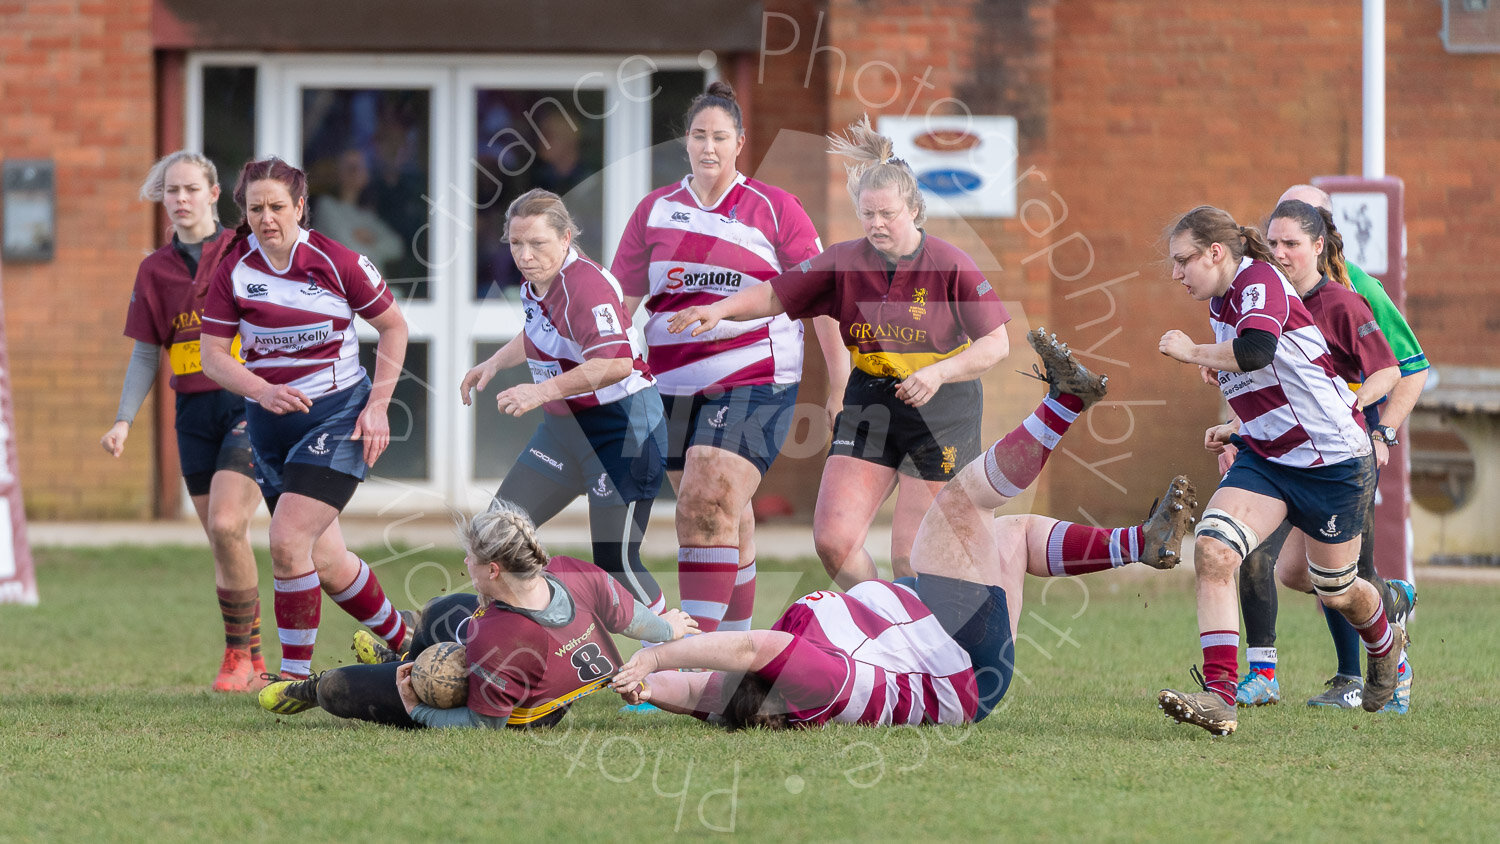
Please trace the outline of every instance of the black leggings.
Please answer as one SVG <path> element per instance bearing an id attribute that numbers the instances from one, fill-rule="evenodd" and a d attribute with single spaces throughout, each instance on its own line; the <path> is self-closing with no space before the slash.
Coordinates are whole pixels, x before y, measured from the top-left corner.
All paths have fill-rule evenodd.
<path id="1" fill-rule="evenodd" d="M 401 661 L 374 665 L 350 665 L 320 674 L 318 685 L 318 702 L 320 707 L 336 716 L 407 728 L 420 727 L 407 714 L 396 687 L 395 677 Z M 459 625 L 477 610 L 481 599 L 473 593 L 453 593 L 430 600 L 424 608 L 407 657 L 413 660 L 423 650 L 439 642 L 460 640 Z"/>
<path id="2" fill-rule="evenodd" d="M 661 598 L 662 590 L 641 560 L 640 547 L 654 499 L 646 499 L 622 504 L 597 501 L 592 494 L 589 498 L 593 563 L 614 577 L 639 601 L 649 607 Z M 578 490 L 558 483 L 553 478 L 517 463 L 503 480 L 497 495 L 517 505 L 539 526 L 553 518 L 579 494 Z"/>

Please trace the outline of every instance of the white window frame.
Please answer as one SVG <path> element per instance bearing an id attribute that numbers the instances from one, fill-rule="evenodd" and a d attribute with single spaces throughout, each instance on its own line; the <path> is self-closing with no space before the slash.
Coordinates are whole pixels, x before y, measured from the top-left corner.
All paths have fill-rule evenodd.
<path id="1" fill-rule="evenodd" d="M 278 155 L 301 166 L 300 91 L 303 87 L 350 88 L 428 88 L 431 92 L 430 143 L 433 214 L 429 242 L 436 258 L 439 244 L 455 244 L 453 260 L 433 267 L 428 301 L 402 303 L 414 338 L 429 343 L 431 397 L 428 412 L 429 478 L 423 483 L 374 477 L 359 489 L 346 511 L 352 514 L 440 512 L 444 506 L 473 509 L 486 504 L 501 479 L 472 477 L 474 427 L 485 408 L 461 406 L 456 395 L 458 382 L 468 368 L 474 342 L 507 342 L 522 328 L 522 313 L 515 301 L 473 299 L 474 253 L 471 242 L 476 210 L 464 199 L 473 190 L 471 160 L 476 154 L 475 92 L 481 89 L 603 89 L 606 97 L 603 255 L 595 256 L 607 265 L 637 201 L 652 189 L 650 75 L 624 78 L 645 70 L 703 70 L 696 56 L 672 55 L 625 55 L 552 55 L 540 56 L 443 54 L 397 55 L 225 52 L 204 52 L 188 55 L 184 91 L 185 146 L 202 149 L 202 71 L 209 66 L 254 66 L 257 70 L 255 156 Z M 375 333 L 359 322 L 360 339 L 374 339 Z M 221 174 L 230 191 L 235 173 Z"/>

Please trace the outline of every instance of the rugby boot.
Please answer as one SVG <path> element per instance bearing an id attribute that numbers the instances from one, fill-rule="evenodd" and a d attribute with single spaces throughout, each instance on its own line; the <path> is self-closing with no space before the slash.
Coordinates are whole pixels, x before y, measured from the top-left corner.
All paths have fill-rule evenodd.
<path id="1" fill-rule="evenodd" d="M 1195 511 L 1198 505 L 1195 487 L 1186 476 L 1178 475 L 1171 480 L 1165 495 L 1153 503 L 1151 514 L 1142 526 L 1142 547 L 1138 561 L 1154 568 L 1164 570 L 1174 568 L 1181 560 L 1180 551 L 1183 541 L 1196 521 Z"/>
<path id="2" fill-rule="evenodd" d="M 211 687 L 213 691 L 230 693 L 251 691 L 257 679 L 258 672 L 254 671 L 250 652 L 246 649 L 234 648 L 226 648 L 219 671 Z"/>
<path id="3" fill-rule="evenodd" d="M 1385 601 L 1389 622 L 1405 629 L 1418 601 L 1417 593 L 1414 584 L 1408 581 L 1399 579 L 1386 580 L 1387 590 Z M 1408 644 L 1410 641 L 1410 634 L 1408 630 Z"/>
<path id="4" fill-rule="evenodd" d="M 318 675 L 314 674 L 303 680 L 278 680 L 267 685 L 258 694 L 257 698 L 261 708 L 274 713 L 288 715 L 300 713 L 318 706 L 317 699 L 317 691 Z"/>
<path id="5" fill-rule="evenodd" d="M 1405 714 L 1409 711 L 1412 676 L 1412 671 L 1407 657 L 1403 656 L 1398 669 L 1398 680 L 1396 689 L 1391 699 L 1380 711 L 1388 713 Z"/>
<path id="6" fill-rule="evenodd" d="M 1337 674 L 1325 683 L 1325 691 L 1307 701 L 1307 706 L 1316 707 L 1351 709 L 1361 706 L 1363 693 L 1363 682 L 1361 678 L 1341 674 Z"/>
<path id="7" fill-rule="evenodd" d="M 1253 669 L 1239 681 L 1236 693 L 1236 704 L 1245 707 L 1271 705 L 1279 703 L 1281 699 L 1278 679 L 1269 678 Z"/>
<path id="8" fill-rule="evenodd" d="M 1028 332 L 1027 340 L 1042 360 L 1042 369 L 1033 366 L 1033 376 L 1049 383 L 1049 396 L 1055 398 L 1063 393 L 1076 396 L 1082 401 L 1084 411 L 1103 398 L 1107 391 L 1108 376 L 1095 374 L 1079 363 L 1066 343 L 1059 341 L 1055 334 L 1049 334 L 1041 327 Z"/>
<path id="9" fill-rule="evenodd" d="M 378 637 L 366 629 L 359 629 L 354 633 L 352 646 L 358 663 L 369 665 L 396 662 L 401 661 L 401 655 L 389 647 Z"/>
<path id="10" fill-rule="evenodd" d="M 1361 705 L 1366 712 L 1377 712 L 1393 698 L 1399 679 L 1399 669 L 1407 642 L 1405 632 L 1401 627 L 1393 625 L 1390 628 L 1393 638 L 1389 651 L 1381 658 L 1367 657 L 1363 695 Z"/>
<path id="11" fill-rule="evenodd" d="M 1193 677 L 1203 687 L 1203 691 L 1186 693 L 1170 689 L 1161 690 L 1158 697 L 1159 708 L 1171 719 L 1203 728 L 1212 735 L 1227 736 L 1233 733 L 1237 727 L 1237 713 L 1234 704 L 1225 701 L 1221 695 L 1209 689 L 1198 669 L 1195 665 L 1192 669 Z"/>

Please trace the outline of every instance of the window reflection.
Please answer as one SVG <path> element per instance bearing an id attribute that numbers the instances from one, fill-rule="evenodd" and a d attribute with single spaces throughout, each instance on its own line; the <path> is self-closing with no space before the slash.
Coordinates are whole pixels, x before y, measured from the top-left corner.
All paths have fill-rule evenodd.
<path id="1" fill-rule="evenodd" d="M 473 406 L 463 410 L 473 414 L 473 454 L 472 477 L 479 480 L 503 478 L 515 462 L 537 425 L 543 411 L 536 409 L 518 418 L 498 412 L 494 397 L 504 390 L 521 383 L 532 383 L 529 368 L 523 366 L 500 370 L 484 391 L 476 391 Z M 498 342 L 479 342 L 474 344 L 474 364 L 484 361 L 495 354 L 504 343 Z"/>
<path id="2" fill-rule="evenodd" d="M 427 386 L 431 379 L 429 342 L 413 341 L 408 344 L 402 373 L 394 389 L 388 413 L 391 439 L 390 445 L 372 469 L 372 474 L 388 478 L 408 480 L 426 480 L 430 475 L 429 461 L 430 419 L 429 408 L 430 392 Z M 360 342 L 360 360 L 368 374 L 373 378 L 376 364 L 374 341 Z"/>
<path id="3" fill-rule="evenodd" d="M 428 299 L 428 274 L 422 258 L 426 257 L 429 210 L 424 196 L 430 194 L 430 94 L 429 90 L 379 89 L 307 89 L 302 92 L 303 122 L 302 160 L 308 173 L 312 227 L 372 259 L 399 298 Z"/>
<path id="4" fill-rule="evenodd" d="M 706 89 L 705 74 L 700 70 L 667 70 L 652 74 L 652 90 L 658 93 L 651 100 L 652 148 L 652 189 L 680 181 L 689 171 L 684 142 L 686 127 L 682 125 L 683 116 L 694 98 Z M 638 196 L 632 202 L 640 201 Z"/>
<path id="5" fill-rule="evenodd" d="M 239 173 L 244 164 L 254 157 L 256 124 L 257 86 L 257 69 L 252 66 L 205 66 L 202 70 L 202 105 L 203 109 L 202 152 L 217 168 L 222 188 L 218 206 L 221 223 L 230 229 L 239 224 L 242 214 L 234 203 L 233 190 Z"/>
<path id="6" fill-rule="evenodd" d="M 559 193 L 582 232 L 576 243 L 589 256 L 602 261 L 604 121 L 586 115 L 604 113 L 604 93 L 597 90 L 541 90 L 483 89 L 476 92 L 475 212 L 475 267 L 474 292 L 475 298 L 512 297 L 521 280 L 503 237 L 505 210 L 514 199 L 535 187 Z"/>

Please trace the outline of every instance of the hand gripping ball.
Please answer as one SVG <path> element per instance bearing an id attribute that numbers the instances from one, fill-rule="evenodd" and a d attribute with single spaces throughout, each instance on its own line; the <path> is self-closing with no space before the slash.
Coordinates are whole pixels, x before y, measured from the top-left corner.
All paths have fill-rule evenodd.
<path id="1" fill-rule="evenodd" d="M 465 704 L 468 692 L 468 666 L 465 646 L 452 642 L 443 642 L 425 649 L 415 660 L 411 674 L 413 688 L 418 698 L 425 704 L 442 709 L 455 708 Z"/>

